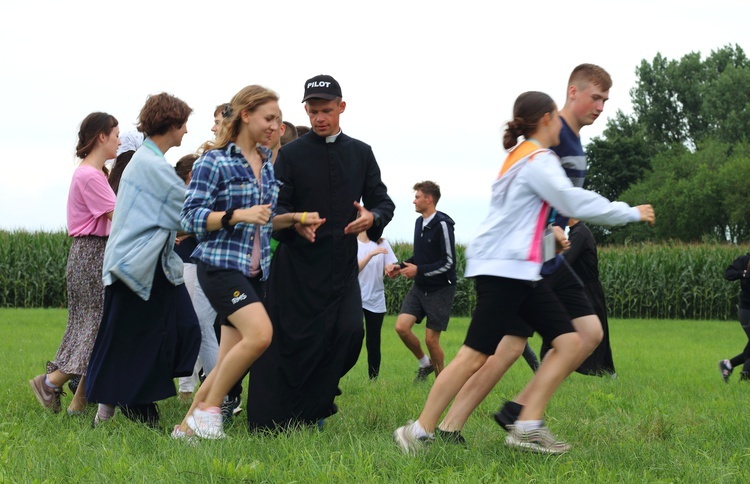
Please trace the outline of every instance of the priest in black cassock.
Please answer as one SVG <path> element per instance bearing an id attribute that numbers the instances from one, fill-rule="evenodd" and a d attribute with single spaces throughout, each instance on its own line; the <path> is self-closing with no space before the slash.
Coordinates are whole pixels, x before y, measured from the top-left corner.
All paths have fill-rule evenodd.
<path id="1" fill-rule="evenodd" d="M 305 212 L 317 212 L 326 221 L 318 226 L 296 226 L 274 235 L 281 241 L 272 259 L 266 302 L 274 333 L 271 345 L 256 362 L 250 372 L 247 407 L 248 426 L 250 430 L 283 428 L 293 425 L 315 424 L 337 412 L 334 398 L 341 393 L 338 381 L 356 364 L 362 345 L 364 332 L 357 259 L 357 233 L 366 230 L 371 240 L 377 240 L 392 217 L 395 207 L 381 179 L 380 171 L 370 146 L 343 133 L 339 125 L 339 117 L 346 107 L 338 82 L 330 76 L 318 75 L 306 81 L 303 101 L 313 129 L 309 133 L 283 146 L 279 152 L 275 167 L 276 178 L 283 184 L 279 192 L 277 214 L 296 212 L 305 218 Z"/>

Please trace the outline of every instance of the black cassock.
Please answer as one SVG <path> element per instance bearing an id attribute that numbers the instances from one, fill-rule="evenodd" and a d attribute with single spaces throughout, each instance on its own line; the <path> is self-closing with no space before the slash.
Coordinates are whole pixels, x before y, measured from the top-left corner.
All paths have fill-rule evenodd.
<path id="1" fill-rule="evenodd" d="M 275 167 L 276 176 L 283 184 L 279 193 L 277 213 L 317 211 L 327 221 L 317 230 L 315 243 L 308 242 L 290 228 L 275 234 L 280 241 L 273 257 L 268 282 L 266 305 L 274 330 L 272 343 L 250 369 L 247 408 L 248 426 L 251 430 L 281 428 L 296 424 L 311 424 L 336 412 L 333 398 L 340 393 L 339 381 L 356 363 L 361 349 L 364 332 L 360 290 L 358 280 L 356 234 L 344 235 L 344 228 L 355 219 L 357 211 L 353 203 L 358 200 L 369 210 L 380 215 L 380 223 L 367 231 L 371 240 L 377 240 L 396 209 L 381 179 L 379 167 L 369 146 L 342 133 L 332 144 L 312 131 L 281 148 Z"/>

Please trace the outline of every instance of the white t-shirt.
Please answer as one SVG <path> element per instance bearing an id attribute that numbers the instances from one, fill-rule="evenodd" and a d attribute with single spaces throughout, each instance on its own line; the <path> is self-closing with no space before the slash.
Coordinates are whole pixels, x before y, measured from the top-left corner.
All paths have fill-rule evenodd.
<path id="1" fill-rule="evenodd" d="M 384 238 L 379 246 L 375 241 L 364 243 L 358 240 L 358 252 L 357 259 L 360 260 L 364 258 L 371 252 L 379 247 L 386 248 L 387 254 L 378 254 L 371 258 L 367 265 L 359 272 L 359 281 L 361 289 L 362 303 L 362 307 L 367 310 L 376 313 L 386 313 L 386 307 L 384 289 L 384 271 L 386 265 L 399 262 L 398 261 L 390 245 Z"/>

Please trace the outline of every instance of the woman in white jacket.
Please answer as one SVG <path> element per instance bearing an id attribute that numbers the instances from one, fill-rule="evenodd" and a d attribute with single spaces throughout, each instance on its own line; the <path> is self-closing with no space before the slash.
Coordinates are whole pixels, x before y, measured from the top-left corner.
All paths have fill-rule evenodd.
<path id="1" fill-rule="evenodd" d="M 467 249 L 466 277 L 475 277 L 477 304 L 464 344 L 456 356 L 435 381 L 419 420 L 396 430 L 393 437 L 404 452 L 414 452 L 426 441 L 431 439 L 440 416 L 463 386 L 495 351 L 501 340 L 513 351 L 506 352 L 506 369 L 520 356 L 529 333 L 526 323 L 550 342 L 555 351 L 550 352 L 533 378 L 528 401 L 506 440 L 507 445 L 545 453 L 563 453 L 570 449 L 569 445 L 556 439 L 544 425 L 542 420 L 545 407 L 557 387 L 575 368 L 580 347 L 580 339 L 562 305 L 540 275 L 541 264 L 555 255 L 555 238 L 548 226 L 550 205 L 566 216 L 601 224 L 614 225 L 638 221 L 654 222 L 654 212 L 650 205 L 631 207 L 621 202 L 610 202 L 597 194 L 573 186 L 561 166 L 559 158 L 548 147 L 558 145 L 561 122 L 553 100 L 542 92 L 526 92 L 519 96 L 514 106 L 514 119 L 508 123 L 504 139 L 505 149 L 513 148 L 493 185 L 490 212 Z M 526 139 L 516 147 L 520 135 Z"/>

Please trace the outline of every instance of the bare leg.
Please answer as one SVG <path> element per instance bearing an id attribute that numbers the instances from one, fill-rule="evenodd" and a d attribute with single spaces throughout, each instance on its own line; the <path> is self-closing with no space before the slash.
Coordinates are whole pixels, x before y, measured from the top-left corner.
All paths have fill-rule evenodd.
<path id="1" fill-rule="evenodd" d="M 85 410 L 87 403 L 85 395 L 85 376 L 81 376 L 80 381 L 73 398 L 68 408 L 68 410 L 75 412 L 81 412 Z"/>
<path id="2" fill-rule="evenodd" d="M 439 426 L 441 430 L 450 431 L 461 430 L 472 412 L 486 397 L 500 380 L 505 373 L 520 356 L 526 343 L 526 338 L 506 335 L 499 343 L 495 353 L 487 359 L 483 366 L 463 385 L 444 419 Z"/>
<path id="3" fill-rule="evenodd" d="M 525 389 L 526 399 L 518 420 L 542 420 L 545 407 L 556 390 L 565 378 L 577 368 L 581 347 L 580 336 L 575 332 L 562 334 L 553 340 L 552 344 L 556 351 L 550 351 L 545 357 L 541 365 Z"/>
<path id="4" fill-rule="evenodd" d="M 412 329 L 416 322 L 416 317 L 412 315 L 402 313 L 398 315 L 395 327 L 395 330 L 402 341 L 418 360 L 425 356 L 419 340 L 413 332 Z"/>
<path id="5" fill-rule="evenodd" d="M 73 375 L 67 374 L 63 372 L 58 369 L 48 374 L 47 377 L 52 384 L 58 387 L 62 387 L 65 383 L 71 379 Z"/>
<path id="6" fill-rule="evenodd" d="M 186 431 L 188 427 L 186 421 L 187 417 L 191 415 L 200 402 L 204 402 L 216 378 L 218 372 L 212 370 L 207 376 L 194 395 L 192 403 L 181 423 L 181 430 Z M 223 361 L 229 351 L 240 341 L 241 337 L 240 333 L 234 328 L 227 326 L 221 326 L 221 343 L 217 357 L 217 363 L 214 369 L 219 368 L 219 363 Z"/>
<path id="7" fill-rule="evenodd" d="M 219 353 L 216 367 L 210 373 L 195 395 L 194 400 L 183 421 L 181 426 L 184 431 L 187 427 L 185 420 L 200 403 L 208 407 L 218 407 L 231 388 L 270 344 L 273 332 L 270 320 L 262 304 L 254 303 L 240 309 L 227 318 L 235 327 L 222 326 L 221 342 L 219 348 Z"/>
<path id="8" fill-rule="evenodd" d="M 434 366 L 436 377 L 444 369 L 444 352 L 439 341 L 441 332 L 426 328 L 425 339 L 425 344 L 429 352 L 431 361 Z"/>
<path id="9" fill-rule="evenodd" d="M 598 316 L 594 315 L 588 315 L 583 317 L 577 318 L 571 321 L 576 331 L 580 338 L 581 346 L 574 363 L 573 371 L 595 350 L 602 340 L 603 334 L 603 330 Z M 528 399 L 529 385 L 528 384 L 514 400 L 516 402 L 525 406 Z M 547 352 L 544 358 L 545 360 L 550 356 L 554 354 L 556 350 L 554 346 Z"/>
<path id="10" fill-rule="evenodd" d="M 456 356 L 436 379 L 429 394 L 423 410 L 418 419 L 425 431 L 432 433 L 442 413 L 447 407 L 466 382 L 487 360 L 488 356 L 466 346 L 462 346 Z"/>

